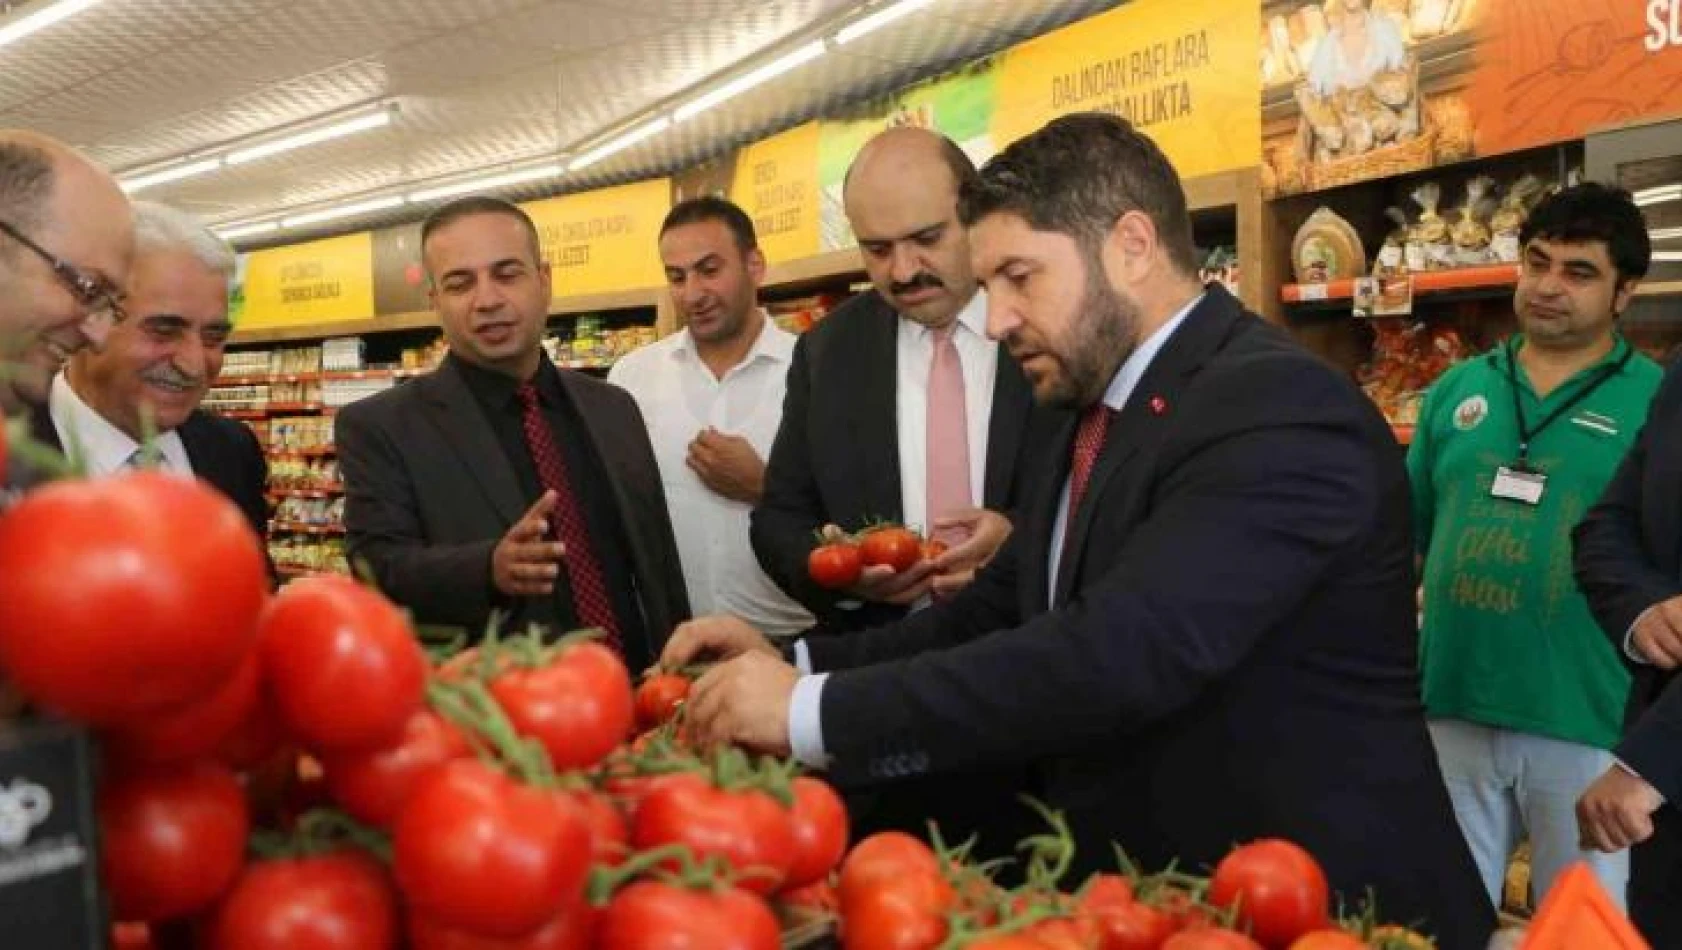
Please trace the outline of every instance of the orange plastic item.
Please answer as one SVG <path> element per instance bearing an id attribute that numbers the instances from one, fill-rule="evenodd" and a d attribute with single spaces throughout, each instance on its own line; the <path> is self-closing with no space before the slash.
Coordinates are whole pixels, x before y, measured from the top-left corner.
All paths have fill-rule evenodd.
<path id="1" fill-rule="evenodd" d="M 1528 928 L 1519 950 L 1651 950 L 1650 946 L 1639 934 L 1611 900 L 1583 862 L 1571 866 L 1557 879 Z"/>

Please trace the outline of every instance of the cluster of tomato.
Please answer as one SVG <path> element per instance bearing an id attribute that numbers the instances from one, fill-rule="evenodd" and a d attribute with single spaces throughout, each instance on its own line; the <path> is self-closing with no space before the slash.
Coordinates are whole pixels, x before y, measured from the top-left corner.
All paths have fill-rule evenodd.
<path id="1" fill-rule="evenodd" d="M 890 567 L 895 573 L 906 571 L 920 562 L 938 559 L 946 550 L 946 545 L 938 540 L 924 538 L 912 529 L 898 524 L 884 523 L 870 526 L 850 536 L 834 528 L 819 536 L 820 543 L 808 556 L 808 574 L 816 584 L 829 590 L 844 590 L 856 584 L 865 568 L 879 566 Z"/>
<path id="2" fill-rule="evenodd" d="M 955 854 L 899 833 L 878 834 L 856 845 L 842 865 L 836 897 L 841 937 L 846 950 L 933 950 L 957 946 L 972 950 L 1431 950 L 1427 938 L 1400 926 L 1377 924 L 1370 912 L 1359 920 L 1333 921 L 1325 873 L 1308 853 L 1288 841 L 1262 840 L 1233 849 L 1206 880 L 1173 871 L 1144 876 L 1122 858 L 1122 873 L 1094 875 L 1071 894 L 1056 888 L 1072 854 L 1060 817 L 1048 813 L 1056 832 L 1024 843 L 1031 854 L 1024 885 L 1009 891 L 997 887 L 986 872 Z"/>

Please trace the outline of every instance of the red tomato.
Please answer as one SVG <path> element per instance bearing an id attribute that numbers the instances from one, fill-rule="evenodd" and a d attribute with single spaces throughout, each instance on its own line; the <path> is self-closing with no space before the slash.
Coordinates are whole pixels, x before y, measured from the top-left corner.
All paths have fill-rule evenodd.
<path id="1" fill-rule="evenodd" d="M 922 556 L 921 540 L 912 531 L 902 527 L 884 527 L 871 530 L 864 535 L 860 546 L 863 565 L 868 566 L 889 566 L 897 572 L 907 570 L 915 565 Z"/>
<path id="2" fill-rule="evenodd" d="M 636 722 L 638 729 L 646 731 L 657 727 L 671 720 L 690 692 L 691 684 L 689 678 L 676 674 L 655 674 L 644 679 L 636 688 L 635 697 Z"/>
<path id="3" fill-rule="evenodd" d="M 117 920 L 148 922 L 187 916 L 209 906 L 234 882 L 244 862 L 250 817 L 243 789 L 233 773 L 220 765 L 204 762 L 160 769 L 123 772 L 107 777 L 99 787 L 97 807 L 101 836 L 101 868 Z"/>
<path id="4" fill-rule="evenodd" d="M 857 583 L 863 568 L 862 552 L 857 545 L 839 542 L 818 546 L 808 556 L 808 572 L 813 581 L 821 587 L 833 590 L 845 589 Z"/>
<path id="5" fill-rule="evenodd" d="M 874 889 L 842 899 L 840 933 L 844 950 L 931 950 L 944 944 L 949 934 L 947 912 L 955 901 L 951 888 L 940 876 L 918 873 L 892 882 L 884 882 Z"/>
<path id="6" fill-rule="evenodd" d="M 479 936 L 465 931 L 455 930 L 421 918 L 410 918 L 408 950 L 587 950 L 591 949 L 597 912 L 587 905 L 582 905 L 567 911 L 526 937 L 507 939 Z"/>
<path id="7" fill-rule="evenodd" d="M 1242 933 L 1213 927 L 1194 927 L 1178 932 L 1161 945 L 1161 950 L 1263 950 L 1262 945 Z"/>
<path id="8" fill-rule="evenodd" d="M 262 617 L 260 635 L 263 660 L 276 705 L 287 728 L 309 747 L 323 751 L 379 749 L 397 741 L 410 717 L 422 707 L 428 669 L 427 660 L 402 613 L 387 600 L 347 576 L 318 576 L 291 583 L 276 597 Z"/>
<path id="9" fill-rule="evenodd" d="M 1082 909 L 1097 912 L 1110 908 L 1124 906 L 1134 902 L 1135 896 L 1131 882 L 1125 877 L 1112 874 L 1099 874 L 1092 877 L 1079 894 L 1078 904 Z"/>
<path id="10" fill-rule="evenodd" d="M 1159 950 L 1165 941 L 1181 929 L 1181 925 L 1173 916 L 1148 904 L 1130 901 L 1125 903 L 1105 903 L 1089 910 L 1098 925 L 1103 950 Z"/>
<path id="11" fill-rule="evenodd" d="M 112 950 L 157 950 L 149 925 L 142 923 L 117 923 L 113 925 L 111 944 Z M 3 442 L 3 423 L 0 423 L 0 442 Z M 0 478 L 3 478 L 3 471 L 0 471 Z"/>
<path id="12" fill-rule="evenodd" d="M 518 732 L 542 742 L 558 770 L 583 769 L 596 766 L 630 734 L 633 718 L 632 690 L 628 672 L 619 657 L 600 643 L 588 642 L 571 646 L 545 666 L 533 669 L 517 668 L 503 672 L 492 680 L 488 687 Z"/>
<path id="13" fill-rule="evenodd" d="M 260 669 L 257 650 L 251 650 L 230 678 L 206 699 L 116 727 L 105 736 L 106 748 L 116 762 L 134 764 L 166 764 L 213 756 L 256 712 L 260 699 Z"/>
<path id="14" fill-rule="evenodd" d="M 777 900 L 781 906 L 793 909 L 824 913 L 833 913 L 839 910 L 840 906 L 838 894 L 834 885 L 825 879 L 805 886 L 786 890 L 779 894 Z"/>
<path id="15" fill-rule="evenodd" d="M 55 482 L 28 494 L 0 519 L 0 675 L 38 704 L 94 726 L 121 726 L 212 695 L 234 672 L 250 648 L 268 585 L 263 552 L 246 518 L 234 504 L 205 483 L 147 471 L 100 480 Z"/>
<path id="16" fill-rule="evenodd" d="M 1084 916 L 1047 919 L 1031 926 L 1022 933 L 1047 950 L 1100 950 L 1102 935 L 1097 920 Z"/>
<path id="17" fill-rule="evenodd" d="M 580 900 L 591 858 L 590 832 L 584 817 L 560 795 L 520 784 L 474 759 L 454 760 L 426 777 L 413 791 L 394 828 L 394 868 L 399 887 L 414 912 L 445 925 L 484 935 L 512 938 L 527 936 Z"/>
<path id="18" fill-rule="evenodd" d="M 772 796 L 757 790 L 731 791 L 716 788 L 706 778 L 695 774 L 680 774 L 658 784 L 648 794 L 635 814 L 632 838 L 636 850 L 647 850 L 667 844 L 687 844 L 696 857 L 722 856 L 742 877 L 737 886 L 759 894 L 774 893 L 785 879 L 794 857 L 794 836 L 791 815 Z"/>
<path id="19" fill-rule="evenodd" d="M 1216 866 L 1209 890 L 1209 903 L 1222 908 L 1237 907 L 1240 924 L 1266 947 L 1284 950 L 1300 935 L 1329 926 L 1329 886 L 1322 868 L 1304 849 L 1286 840 L 1264 839 L 1236 848 Z"/>
<path id="20" fill-rule="evenodd" d="M 346 850 L 311 857 L 260 861 L 249 866 L 208 923 L 208 950 L 395 950 L 399 943 L 397 898 L 381 865 L 362 852 Z"/>
<path id="21" fill-rule="evenodd" d="M 740 889 L 727 888 L 714 892 L 698 891 L 660 882 L 642 881 L 624 888 L 614 896 L 600 919 L 597 946 L 619 950 L 778 950 L 781 946 L 781 929 L 776 917 L 760 897 Z"/>
<path id="22" fill-rule="evenodd" d="M 269 691 L 260 685 L 257 700 L 242 721 L 219 743 L 214 755 L 216 759 L 239 771 L 251 771 L 274 759 L 281 752 L 286 739 Z"/>
<path id="23" fill-rule="evenodd" d="M 848 818 L 844 803 L 828 784 L 818 779 L 802 776 L 793 780 L 794 805 L 790 813 L 794 845 L 794 856 L 785 881 L 785 887 L 796 888 L 823 879 L 839 864 L 848 843 Z"/>
<path id="24" fill-rule="evenodd" d="M 945 542 L 933 539 L 928 539 L 922 542 L 920 552 L 923 561 L 936 561 L 950 549 Z"/>
<path id="25" fill-rule="evenodd" d="M 600 793 L 588 790 L 579 790 L 568 795 L 585 819 L 590 831 L 592 860 L 595 864 L 610 867 L 619 865 L 629 852 L 629 831 L 625 818 L 609 799 Z"/>
<path id="26" fill-rule="evenodd" d="M 1368 943 L 1349 933 L 1342 930 L 1329 928 L 1310 932 L 1300 937 L 1289 945 L 1289 950 L 1368 950 Z"/>
<path id="27" fill-rule="evenodd" d="M 1215 911 L 1182 888 L 1170 886 L 1160 890 L 1151 899 L 1155 907 L 1167 914 L 1181 928 L 1206 925 L 1214 921 L 1217 915 Z"/>
<path id="28" fill-rule="evenodd" d="M 1024 932 L 977 939 L 966 943 L 966 950 L 1046 950 L 1047 945 L 1029 933 Z"/>
<path id="29" fill-rule="evenodd" d="M 945 883 L 939 860 L 929 846 L 907 833 L 891 831 L 871 835 L 853 848 L 842 864 L 838 887 L 839 898 L 844 909 L 854 898 L 861 898 L 883 884 L 914 876 L 924 876 Z M 948 905 L 957 898 L 948 884 L 946 890 Z"/>
<path id="30" fill-rule="evenodd" d="M 412 715 L 396 745 L 375 751 L 325 753 L 322 762 L 327 788 L 333 799 L 351 815 L 361 821 L 379 827 L 388 827 L 396 820 L 413 789 L 421 780 L 448 761 L 469 756 L 473 752 L 467 740 L 457 728 L 430 710 L 423 709 Z"/>

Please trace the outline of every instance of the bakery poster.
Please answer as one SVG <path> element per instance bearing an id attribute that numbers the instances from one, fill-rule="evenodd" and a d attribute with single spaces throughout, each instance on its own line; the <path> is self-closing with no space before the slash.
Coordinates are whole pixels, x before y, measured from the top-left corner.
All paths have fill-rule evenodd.
<path id="1" fill-rule="evenodd" d="M 1425 169 L 1478 156 L 1495 155 L 1580 138 L 1597 129 L 1682 110 L 1682 0 L 1262 0 L 1261 33 L 1263 190 L 1269 197 L 1311 192 Z"/>

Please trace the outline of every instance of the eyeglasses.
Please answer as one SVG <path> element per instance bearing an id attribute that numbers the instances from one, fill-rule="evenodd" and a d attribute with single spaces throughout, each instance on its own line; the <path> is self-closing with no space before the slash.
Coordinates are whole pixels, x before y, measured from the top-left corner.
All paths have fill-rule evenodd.
<path id="1" fill-rule="evenodd" d="M 110 328 L 127 317 L 121 304 L 127 295 L 107 280 L 87 274 L 79 268 L 59 258 L 25 235 L 10 223 L 0 219 L 0 230 L 37 255 L 46 263 L 87 312 L 82 327 L 84 335 L 97 344 L 102 342 Z"/>

